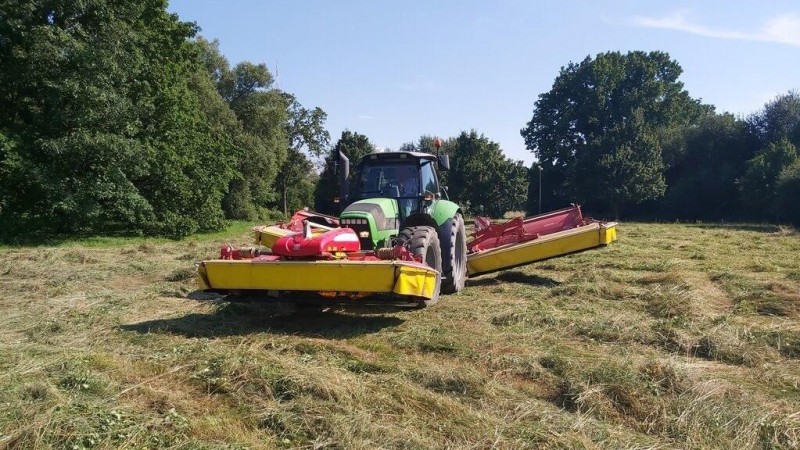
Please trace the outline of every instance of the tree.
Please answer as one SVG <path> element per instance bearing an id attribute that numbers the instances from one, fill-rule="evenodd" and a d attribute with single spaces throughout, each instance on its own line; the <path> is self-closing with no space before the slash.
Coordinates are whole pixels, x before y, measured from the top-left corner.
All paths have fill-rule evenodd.
<path id="1" fill-rule="evenodd" d="M 800 146 L 800 93 L 796 91 L 790 91 L 789 93 L 779 96 L 767 103 L 761 111 L 750 116 L 747 121 L 750 133 L 754 139 L 753 146 L 757 148 L 764 148 L 770 143 L 777 143 L 783 140 L 787 140 L 795 146 Z"/>
<path id="2" fill-rule="evenodd" d="M 217 124 L 211 123 L 213 105 L 204 104 L 206 92 L 197 50 L 187 39 L 195 35 L 196 27 L 167 12 L 165 1 L 134 2 L 41 0 L 7 2 L 0 25 L 0 131 L 5 141 L 0 159 L 0 193 L 5 205 L 0 215 L 1 229 L 37 229 L 63 232 L 120 230 L 178 235 L 219 227 L 223 221 L 219 201 L 226 188 L 235 157 L 229 140 L 219 134 Z"/>
<path id="3" fill-rule="evenodd" d="M 796 161 L 784 169 L 778 177 L 776 201 L 775 203 L 778 220 L 790 222 L 797 226 L 800 226 L 800 194 L 800 161 Z"/>
<path id="4" fill-rule="evenodd" d="M 797 222 L 797 186 L 798 162 L 800 158 L 797 149 L 800 144 L 800 93 L 792 91 L 767 103 L 761 111 L 752 115 L 747 119 L 747 123 L 752 145 L 759 149 L 755 156 L 747 162 L 744 173 L 739 181 L 743 211 L 748 218 L 767 218 Z"/>
<path id="5" fill-rule="evenodd" d="M 375 151 L 374 147 L 366 136 L 358 133 L 345 130 L 327 157 L 315 191 L 315 209 L 320 212 L 328 214 L 337 214 L 339 207 L 334 202 L 334 197 L 339 197 L 339 186 L 337 174 L 338 156 L 340 151 L 349 158 L 352 169 L 356 166 L 364 156 Z M 350 182 L 352 183 L 355 171 L 351 171 Z"/>
<path id="6" fill-rule="evenodd" d="M 231 68 L 226 58 L 220 53 L 218 42 L 198 38 L 196 44 L 202 53 L 200 57 L 220 96 L 225 100 L 237 119 L 238 125 L 233 134 L 233 142 L 238 154 L 237 167 L 223 200 L 223 206 L 227 217 L 250 220 L 268 215 L 269 207 L 279 203 L 279 196 L 274 185 L 279 171 L 287 159 L 289 140 L 287 130 L 293 98 L 273 88 L 273 78 L 265 64 L 256 64 L 244 61 Z"/>
<path id="7" fill-rule="evenodd" d="M 531 119 L 521 131 L 527 147 L 535 154 L 554 185 L 558 203 L 573 201 L 585 203 L 592 207 L 616 211 L 623 206 L 661 197 L 665 189 L 661 151 L 661 134 L 664 130 L 691 123 L 708 109 L 689 97 L 679 79 L 681 67 L 665 53 L 636 51 L 623 54 L 616 52 L 602 53 L 562 68 L 550 91 L 539 96 Z"/>
<path id="8" fill-rule="evenodd" d="M 323 125 L 328 115 L 319 107 L 309 110 L 304 108 L 292 94 L 284 93 L 284 100 L 288 107 L 288 119 L 286 125 L 286 133 L 289 138 L 289 156 L 283 164 L 275 181 L 275 186 L 281 197 L 281 205 L 284 215 L 288 215 L 291 211 L 313 204 L 314 190 L 318 177 L 314 170 L 313 164 L 303 151 L 307 151 L 313 157 L 318 158 L 326 151 L 330 142 L 330 135 Z"/>
<path id="9" fill-rule="evenodd" d="M 746 216 L 755 219 L 767 217 L 776 218 L 778 213 L 775 203 L 778 195 L 778 186 L 781 175 L 786 173 L 786 183 L 790 183 L 791 171 L 784 172 L 799 161 L 796 147 L 785 139 L 777 143 L 771 143 L 757 153 L 755 157 L 747 162 L 745 172 L 739 182 L 741 190 L 742 202 Z"/>
<path id="10" fill-rule="evenodd" d="M 746 123 L 730 114 L 716 114 L 712 113 L 699 120 L 695 126 L 683 128 L 664 145 L 664 160 L 667 167 L 666 180 L 668 187 L 664 198 L 660 205 L 661 217 L 667 219 L 699 219 L 716 220 L 736 217 L 740 212 L 737 180 L 744 172 L 746 162 L 753 157 L 753 151 L 748 144 Z"/>
<path id="11" fill-rule="evenodd" d="M 468 133 L 463 132 L 449 143 L 448 147 L 451 157 L 451 170 L 449 174 L 449 193 L 451 198 L 460 203 L 472 213 L 494 216 L 500 216 L 507 211 L 524 209 L 528 186 L 527 171 L 521 162 L 508 160 L 504 155 L 498 144 L 473 130 Z"/>

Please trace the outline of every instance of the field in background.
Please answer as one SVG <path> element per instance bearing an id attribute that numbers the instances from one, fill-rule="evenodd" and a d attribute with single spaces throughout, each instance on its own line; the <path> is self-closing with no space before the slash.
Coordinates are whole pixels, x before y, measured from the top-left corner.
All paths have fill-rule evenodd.
<path id="1" fill-rule="evenodd" d="M 617 245 L 470 280 L 461 295 L 443 296 L 439 304 L 426 310 L 338 311 L 284 315 L 282 309 L 194 299 L 193 261 L 216 255 L 222 234 L 174 242 L 137 239 L 90 240 L 53 247 L 0 247 L 0 448 L 527 448 L 797 448 L 800 440 L 800 236 L 793 230 L 770 226 L 622 224 Z M 239 226 L 230 242 L 248 245 L 249 237 Z"/>

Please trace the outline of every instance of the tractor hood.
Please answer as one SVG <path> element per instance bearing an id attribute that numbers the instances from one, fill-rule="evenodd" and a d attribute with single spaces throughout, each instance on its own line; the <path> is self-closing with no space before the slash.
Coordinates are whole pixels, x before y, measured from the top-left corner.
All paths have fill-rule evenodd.
<path id="1" fill-rule="evenodd" d="M 372 198 L 357 201 L 347 206 L 340 216 L 341 226 L 351 228 L 358 234 L 362 249 L 372 249 L 389 234 L 396 234 L 399 225 L 398 206 L 397 200 L 389 198 Z"/>

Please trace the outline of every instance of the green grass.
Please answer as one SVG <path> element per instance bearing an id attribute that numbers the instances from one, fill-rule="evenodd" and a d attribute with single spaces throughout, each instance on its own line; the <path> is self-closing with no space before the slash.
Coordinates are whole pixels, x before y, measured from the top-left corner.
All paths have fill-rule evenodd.
<path id="1" fill-rule="evenodd" d="M 786 228 L 742 225 L 621 224 L 619 242 L 612 246 L 470 280 L 466 289 L 425 310 L 340 310 L 286 315 L 286 308 L 194 300 L 193 262 L 217 254 L 220 243 L 248 244 L 250 224 L 239 223 L 225 232 L 177 241 L 137 238 L 91 238 L 48 245 L 0 248 L 0 448 L 176 448 L 788 448 L 800 447 L 800 268 L 798 234 Z"/>
<path id="2" fill-rule="evenodd" d="M 28 247 L 69 247 L 92 248 L 109 248 L 135 244 L 144 245 L 158 245 L 171 243 L 176 241 L 165 237 L 129 236 L 86 236 L 77 238 L 69 236 L 51 235 L 44 236 L 27 236 L 22 239 L 23 244 L 12 244 L 8 242 L 0 242 L 0 250 Z M 180 242 L 188 243 L 209 242 L 227 238 L 231 236 L 237 236 L 250 231 L 253 226 L 253 222 L 245 221 L 229 221 L 227 226 L 222 230 L 214 232 L 200 233 L 183 238 Z"/>

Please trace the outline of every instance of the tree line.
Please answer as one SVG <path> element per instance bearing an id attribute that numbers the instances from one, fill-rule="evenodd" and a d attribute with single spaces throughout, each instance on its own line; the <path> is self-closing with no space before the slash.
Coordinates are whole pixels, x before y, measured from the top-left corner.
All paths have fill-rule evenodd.
<path id="1" fill-rule="evenodd" d="M 531 171 L 531 181 L 542 175 L 542 206 L 545 210 L 571 202 L 579 202 L 595 213 L 632 218 L 652 218 L 666 220 L 744 220 L 800 223 L 800 158 L 796 149 L 800 143 L 800 94 L 791 91 L 769 102 L 759 111 L 745 118 L 716 112 L 715 108 L 689 96 L 679 79 L 683 69 L 666 52 L 604 52 L 562 68 L 550 91 L 539 96 L 531 119 L 521 131 L 527 146 L 538 158 Z M 529 195 L 530 210 L 538 209 L 538 196 Z"/>
<path id="2" fill-rule="evenodd" d="M 327 213 L 337 213 L 335 156 L 340 150 L 354 161 L 376 149 L 366 135 L 347 130 L 333 144 L 325 125 L 327 114 L 319 107 L 304 107 L 293 94 L 277 89 L 267 65 L 245 61 L 231 65 L 215 43 L 200 37 L 196 24 L 184 22 L 166 10 L 166 0 L 115 1 L 109 0 L 6 0 L 0 11 L 0 238 L 33 233 L 138 233 L 179 237 L 199 231 L 219 229 L 226 220 L 267 220 L 309 205 Z M 469 213 L 499 216 L 508 210 L 550 210 L 576 201 L 595 214 L 667 219 L 798 221 L 800 118 L 800 96 L 793 91 L 776 99 L 748 118 L 736 118 L 690 97 L 679 80 L 682 68 L 664 52 L 608 52 L 562 68 L 549 92 L 541 94 L 521 135 L 538 160 L 530 168 L 505 156 L 499 145 L 474 129 L 443 140 L 441 152 L 450 155 L 452 171 L 440 175 L 449 195 Z M 398 150 L 434 152 L 431 135 L 403 144 Z"/>
<path id="3" fill-rule="evenodd" d="M 476 214 L 500 217 L 506 212 L 524 210 L 527 198 L 528 180 L 528 170 L 521 161 L 514 161 L 504 155 L 499 144 L 474 130 L 461 132 L 458 136 L 442 139 L 439 154 L 450 156 L 451 170 L 438 173 L 439 183 L 446 191 L 447 197 L 460 204 L 465 214 Z M 336 176 L 338 153 L 342 152 L 352 161 L 358 161 L 364 156 L 377 150 L 365 135 L 349 131 L 342 132 L 342 137 L 328 154 L 315 193 L 315 204 L 318 211 L 333 214 L 337 213 L 339 206 L 332 201 L 338 194 L 338 180 Z M 422 135 L 415 141 L 402 144 L 397 150 L 436 154 L 433 135 Z M 357 175 L 351 171 L 351 181 Z"/>
<path id="4" fill-rule="evenodd" d="M 197 26 L 167 12 L 165 0 L 131 1 L 5 0 L 0 13 L 0 234 L 11 236 L 36 230 L 61 233 L 98 233 L 129 232 L 180 237 L 198 231 L 218 229 L 226 219 L 254 220 L 310 202 L 315 179 L 310 158 L 327 150 L 329 136 L 323 125 L 327 115 L 319 108 L 304 108 L 293 95 L 274 88 L 272 75 L 264 64 L 241 62 L 232 67 L 220 52 L 218 43 L 199 38 Z"/>

